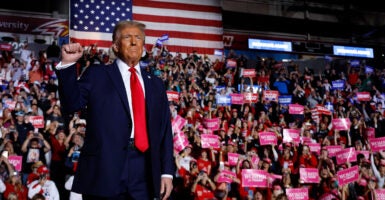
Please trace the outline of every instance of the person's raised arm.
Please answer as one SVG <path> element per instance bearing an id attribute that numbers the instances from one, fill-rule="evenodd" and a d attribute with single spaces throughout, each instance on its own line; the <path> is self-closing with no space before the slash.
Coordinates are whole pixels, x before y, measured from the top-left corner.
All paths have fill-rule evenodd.
<path id="1" fill-rule="evenodd" d="M 83 48 L 79 43 L 69 43 L 71 44 L 66 44 L 62 46 L 61 53 L 62 58 L 61 61 L 61 65 L 65 65 L 70 64 L 75 62 L 82 57 L 84 49 Z"/>

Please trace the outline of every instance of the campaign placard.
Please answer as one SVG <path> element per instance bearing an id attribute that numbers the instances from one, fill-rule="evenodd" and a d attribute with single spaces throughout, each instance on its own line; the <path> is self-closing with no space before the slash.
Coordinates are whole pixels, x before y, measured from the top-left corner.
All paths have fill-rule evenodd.
<path id="1" fill-rule="evenodd" d="M 340 186 L 356 181 L 358 179 L 359 175 L 359 170 L 358 166 L 354 166 L 343 170 L 338 171 L 337 173 L 337 177 L 339 185 L 342 185 Z"/>
<path id="2" fill-rule="evenodd" d="M 355 93 L 357 94 L 357 100 L 360 101 L 370 101 L 371 99 L 370 93 L 368 92 L 359 92 Z"/>
<path id="3" fill-rule="evenodd" d="M 243 97 L 244 103 L 257 103 L 258 101 L 258 95 L 257 93 L 245 92 L 244 94 L 243 92 Z"/>
<path id="4" fill-rule="evenodd" d="M 233 179 L 236 178 L 236 173 L 229 170 L 222 170 L 219 174 L 217 181 L 219 183 L 232 183 Z"/>
<path id="5" fill-rule="evenodd" d="M 219 137 L 218 135 L 208 134 L 201 134 L 201 147 L 204 148 L 220 148 L 220 144 Z"/>
<path id="6" fill-rule="evenodd" d="M 263 99 L 267 101 L 274 101 L 278 102 L 278 100 L 279 92 L 275 90 L 264 90 L 263 93 Z"/>
<path id="7" fill-rule="evenodd" d="M 336 156 L 337 164 L 343 164 L 349 162 L 356 162 L 357 160 L 357 154 L 354 147 L 350 147 L 352 148 L 347 148 L 340 150 L 342 151 L 337 152 Z"/>
<path id="8" fill-rule="evenodd" d="M 168 101 L 179 102 L 179 93 L 176 91 L 168 91 L 166 92 L 167 94 Z"/>
<path id="9" fill-rule="evenodd" d="M 259 135 L 259 139 L 260 145 L 277 145 L 277 137 L 275 133 L 273 132 L 260 132 Z"/>
<path id="10" fill-rule="evenodd" d="M 345 81 L 343 80 L 334 80 L 336 81 L 332 81 L 332 88 L 336 90 L 343 90 L 345 85 Z"/>
<path id="11" fill-rule="evenodd" d="M 283 129 L 283 142 L 294 142 L 295 144 L 299 144 L 300 142 L 300 130 L 298 129 Z"/>
<path id="12" fill-rule="evenodd" d="M 385 137 L 381 137 L 377 138 L 370 138 L 369 141 L 370 146 L 372 151 L 374 152 L 378 152 L 382 150 L 385 150 Z"/>
<path id="13" fill-rule="evenodd" d="M 29 121 L 31 122 L 35 129 L 36 128 L 44 128 L 45 123 L 44 118 L 43 116 L 29 116 Z"/>
<path id="14" fill-rule="evenodd" d="M 289 104 L 289 114 L 302 115 L 304 114 L 304 106 L 303 106 L 299 104 Z"/>
<path id="15" fill-rule="evenodd" d="M 334 118 L 336 119 L 332 119 L 332 123 L 334 131 L 335 130 L 349 130 L 351 125 L 350 119 L 348 118 Z"/>
<path id="16" fill-rule="evenodd" d="M 280 95 L 278 98 L 278 103 L 282 105 L 288 105 L 292 103 L 292 95 Z"/>
<path id="17" fill-rule="evenodd" d="M 216 104 L 219 106 L 230 106 L 231 104 L 231 96 L 229 95 L 219 95 L 216 99 Z"/>
<path id="18" fill-rule="evenodd" d="M 212 131 L 219 130 L 220 125 L 220 121 L 219 118 L 207 119 L 208 118 L 204 119 L 204 122 L 203 122 L 206 128 Z"/>
<path id="19" fill-rule="evenodd" d="M 237 67 L 237 63 L 235 59 L 227 59 L 226 62 L 226 67 L 229 68 L 233 68 Z"/>
<path id="20" fill-rule="evenodd" d="M 176 152 L 179 152 L 186 148 L 188 146 L 189 142 L 184 133 L 183 132 L 179 132 L 175 134 L 173 140 L 174 148 Z"/>
<path id="21" fill-rule="evenodd" d="M 230 166 L 236 166 L 240 155 L 237 153 L 233 153 L 229 152 L 227 155 L 228 163 Z"/>
<path id="22" fill-rule="evenodd" d="M 374 195 L 376 195 L 376 198 L 374 199 L 379 200 L 385 200 L 385 189 L 375 189 Z"/>
<path id="23" fill-rule="evenodd" d="M 253 187 L 266 188 L 267 186 L 267 179 L 269 175 L 266 171 L 262 170 L 254 169 L 243 169 L 241 173 L 242 177 L 242 187 Z"/>
<path id="24" fill-rule="evenodd" d="M 308 188 L 286 188 L 286 194 L 288 198 L 288 200 L 309 200 L 309 195 Z"/>
<path id="25" fill-rule="evenodd" d="M 232 93 L 231 95 L 230 93 L 231 99 L 231 104 L 234 105 L 243 105 L 244 101 L 244 95 L 242 94 Z"/>
<path id="26" fill-rule="evenodd" d="M 8 158 L 9 163 L 13 165 L 16 171 L 21 172 L 22 168 L 22 156 L 18 156 L 10 155 Z"/>
<path id="27" fill-rule="evenodd" d="M 256 73 L 255 69 L 243 69 L 242 74 L 243 77 L 252 77 L 250 78 L 255 77 L 256 77 Z"/>
<path id="28" fill-rule="evenodd" d="M 309 150 L 312 152 L 316 153 L 318 155 L 320 154 L 321 148 L 321 144 L 319 143 L 307 143 L 308 147 L 309 145 Z"/>
<path id="29" fill-rule="evenodd" d="M 176 132 L 180 130 L 187 124 L 187 120 L 179 115 L 177 115 L 172 121 L 172 128 L 174 132 Z"/>
<path id="30" fill-rule="evenodd" d="M 304 182 L 302 183 L 319 183 L 319 173 L 317 168 L 300 168 L 300 180 Z"/>

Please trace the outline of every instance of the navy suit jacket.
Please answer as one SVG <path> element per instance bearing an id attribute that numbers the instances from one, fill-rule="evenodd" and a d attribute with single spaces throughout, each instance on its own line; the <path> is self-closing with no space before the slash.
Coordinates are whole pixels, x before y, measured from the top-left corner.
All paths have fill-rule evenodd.
<path id="1" fill-rule="evenodd" d="M 132 122 L 130 114 L 128 101 L 122 77 L 115 60 L 114 64 L 106 65 L 96 65 L 90 66 L 78 80 L 77 78 L 75 65 L 57 71 L 59 82 L 59 92 L 62 106 L 65 111 L 70 113 L 83 108 L 87 109 L 87 119 L 86 135 L 74 180 L 72 190 L 79 193 L 103 196 L 108 196 L 115 195 L 119 186 L 125 161 L 127 157 L 128 140 L 130 137 L 132 126 Z M 175 171 L 173 152 L 173 144 L 170 113 L 167 97 L 163 81 L 142 69 L 141 72 L 144 83 L 146 99 L 147 125 L 150 146 L 147 155 L 148 161 L 150 164 L 148 172 L 152 178 L 153 194 L 158 197 L 160 193 L 160 184 L 161 174 L 168 174 L 173 175 Z M 136 166 L 130 166 L 134 171 Z"/>

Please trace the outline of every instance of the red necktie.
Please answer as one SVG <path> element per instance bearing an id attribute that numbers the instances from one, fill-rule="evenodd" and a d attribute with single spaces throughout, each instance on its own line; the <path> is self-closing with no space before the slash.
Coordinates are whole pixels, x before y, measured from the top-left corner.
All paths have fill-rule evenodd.
<path id="1" fill-rule="evenodd" d="M 140 82 L 136 73 L 136 69 L 134 67 L 130 67 L 129 70 L 131 72 L 130 81 L 131 92 L 132 102 L 132 106 L 134 118 L 134 142 L 137 149 L 143 152 L 145 152 L 148 148 L 149 147 L 147 134 L 146 117 L 145 100 L 143 90 Z"/>

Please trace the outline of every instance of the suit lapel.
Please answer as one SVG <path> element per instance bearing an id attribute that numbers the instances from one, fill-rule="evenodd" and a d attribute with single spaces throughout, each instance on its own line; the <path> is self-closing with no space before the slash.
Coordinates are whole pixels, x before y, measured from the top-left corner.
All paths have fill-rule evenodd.
<path id="1" fill-rule="evenodd" d="M 148 105 L 153 105 L 152 102 L 152 96 L 151 87 L 152 75 L 146 71 L 142 68 L 141 67 L 142 80 L 143 78 L 145 93 L 146 109 L 147 113 L 147 117 L 148 119 L 149 110 L 150 106 Z"/>
<path id="2" fill-rule="evenodd" d="M 107 71 L 110 77 L 111 81 L 118 93 L 120 98 L 123 103 L 125 110 L 128 116 L 130 116 L 129 107 L 127 96 L 125 89 L 123 80 L 121 76 L 122 76 L 116 63 L 116 60 L 114 63 L 109 66 Z"/>

